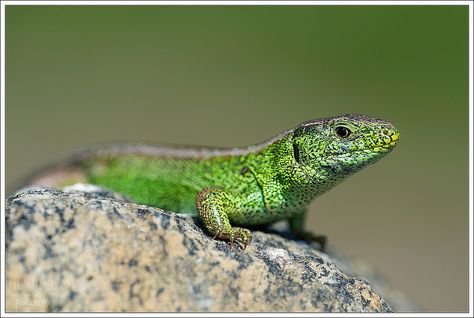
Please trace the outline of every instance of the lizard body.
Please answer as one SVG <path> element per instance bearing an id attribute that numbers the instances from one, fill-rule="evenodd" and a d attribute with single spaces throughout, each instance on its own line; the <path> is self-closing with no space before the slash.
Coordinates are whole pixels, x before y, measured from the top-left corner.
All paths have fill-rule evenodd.
<path id="1" fill-rule="evenodd" d="M 137 203 L 150 205 L 176 212 L 198 214 L 209 232 L 215 238 L 236 242 L 244 247 L 251 242 L 251 232 L 245 228 L 232 226 L 250 226 L 270 223 L 285 219 L 289 220 L 292 231 L 297 234 L 303 234 L 304 213 L 307 205 L 316 197 L 327 191 L 352 174 L 375 162 L 393 150 L 399 139 L 399 131 L 388 122 L 360 115 L 354 114 L 308 121 L 288 130 L 265 142 L 242 148 L 215 149 L 192 147 L 167 147 L 143 144 L 110 146 L 84 151 L 63 165 L 60 178 L 53 178 L 54 172 L 48 171 L 34 180 L 30 184 L 53 186 L 62 186 L 79 181 L 100 185 L 128 196 Z"/>

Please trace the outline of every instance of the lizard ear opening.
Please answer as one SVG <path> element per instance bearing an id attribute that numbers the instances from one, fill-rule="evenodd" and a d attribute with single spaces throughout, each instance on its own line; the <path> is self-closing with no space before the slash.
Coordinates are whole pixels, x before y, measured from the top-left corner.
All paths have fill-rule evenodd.
<path id="1" fill-rule="evenodd" d="M 295 161 L 298 163 L 300 162 L 300 155 L 298 146 L 294 141 L 293 143 L 293 153 Z"/>

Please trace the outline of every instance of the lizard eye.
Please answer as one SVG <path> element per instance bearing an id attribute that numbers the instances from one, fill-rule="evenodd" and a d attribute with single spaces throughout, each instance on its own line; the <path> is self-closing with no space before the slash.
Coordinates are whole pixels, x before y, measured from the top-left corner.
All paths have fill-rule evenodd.
<path id="1" fill-rule="evenodd" d="M 338 136 L 340 136 L 342 138 L 347 138 L 351 133 L 351 132 L 348 128 L 341 126 L 337 126 L 335 130 Z"/>

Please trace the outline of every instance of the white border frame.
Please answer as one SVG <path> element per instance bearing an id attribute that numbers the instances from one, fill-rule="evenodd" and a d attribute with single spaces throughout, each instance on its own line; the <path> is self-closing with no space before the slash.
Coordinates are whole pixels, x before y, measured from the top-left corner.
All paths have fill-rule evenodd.
<path id="1" fill-rule="evenodd" d="M 217 1 L 104 1 L 15 1 L 7 0 L 1 2 L 0 13 L 1 58 L 0 68 L 1 74 L 1 86 L 0 90 L 1 106 L 0 114 L 1 124 L 1 179 L 0 183 L 1 201 L 1 218 L 0 222 L 1 230 L 1 248 L 0 260 L 1 266 L 0 299 L 1 307 L 0 316 L 5 317 L 49 317 L 53 315 L 63 317 L 101 316 L 106 317 L 126 316 L 153 317 L 159 316 L 174 317 L 192 316 L 197 317 L 240 317 L 244 316 L 277 317 L 297 316 L 301 317 L 324 316 L 347 317 L 366 317 L 369 313 L 340 313 L 336 314 L 324 313 L 320 314 L 314 313 L 200 313 L 193 314 L 187 313 L 62 313 L 5 313 L 5 298 L 5 239 L 5 207 L 6 203 L 5 192 L 5 108 L 6 104 L 5 95 L 5 6 L 10 5 L 136 5 L 171 5 L 175 6 L 188 5 L 238 6 L 243 5 L 286 5 L 299 6 L 304 5 L 308 6 L 321 5 L 465 5 L 469 7 L 469 192 L 469 296 L 469 313 L 407 313 L 369 314 L 373 316 L 400 317 L 473 317 L 473 189 L 473 144 L 474 140 L 473 135 L 474 126 L 473 121 L 473 35 L 473 9 L 474 5 L 472 1 Z"/>

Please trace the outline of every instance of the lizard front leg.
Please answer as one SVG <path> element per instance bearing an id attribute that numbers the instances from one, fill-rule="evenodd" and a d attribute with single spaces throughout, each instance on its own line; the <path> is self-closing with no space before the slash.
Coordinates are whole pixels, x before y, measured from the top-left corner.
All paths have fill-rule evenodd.
<path id="1" fill-rule="evenodd" d="M 306 240 L 304 241 L 312 242 L 312 241 L 316 242 L 321 246 L 321 250 L 325 252 L 326 240 L 327 242 L 326 236 L 320 236 L 304 230 L 304 222 L 305 218 L 306 210 L 304 210 L 294 215 L 288 219 L 290 227 L 291 232 L 299 239 Z"/>
<path id="2" fill-rule="evenodd" d="M 240 245 L 244 250 L 251 241 L 252 237 L 251 233 L 247 228 L 231 227 L 227 213 L 235 208 L 235 197 L 230 193 L 218 188 L 205 188 L 198 193 L 196 203 L 198 214 L 207 229 L 214 238 L 230 241 L 232 247 L 234 242 Z"/>

